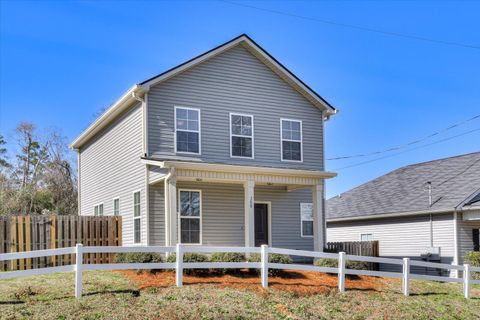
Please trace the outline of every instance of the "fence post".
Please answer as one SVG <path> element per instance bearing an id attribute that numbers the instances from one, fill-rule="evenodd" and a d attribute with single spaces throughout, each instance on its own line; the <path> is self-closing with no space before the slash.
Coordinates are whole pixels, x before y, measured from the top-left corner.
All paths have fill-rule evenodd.
<path id="1" fill-rule="evenodd" d="M 267 288 L 268 286 L 268 260 L 269 262 L 268 255 L 268 246 L 266 245 L 261 245 L 261 281 L 262 287 Z"/>
<path id="2" fill-rule="evenodd" d="M 464 272 L 463 276 L 464 280 L 464 296 L 466 299 L 470 299 L 470 265 L 468 264 L 464 264 Z"/>
<path id="3" fill-rule="evenodd" d="M 338 287 L 340 292 L 345 292 L 345 252 L 339 252 L 338 267 Z"/>
<path id="4" fill-rule="evenodd" d="M 82 292 L 82 283 L 83 253 L 83 245 L 81 244 L 76 244 L 76 256 L 75 277 L 75 295 L 76 299 L 81 298 Z"/>
<path id="5" fill-rule="evenodd" d="M 410 267 L 410 258 L 403 258 L 403 281 L 402 285 L 403 293 L 405 296 L 409 296 L 409 287 Z"/>
<path id="6" fill-rule="evenodd" d="M 182 287 L 183 283 L 183 248 L 181 244 L 177 242 L 176 249 L 176 283 L 177 287 Z"/>

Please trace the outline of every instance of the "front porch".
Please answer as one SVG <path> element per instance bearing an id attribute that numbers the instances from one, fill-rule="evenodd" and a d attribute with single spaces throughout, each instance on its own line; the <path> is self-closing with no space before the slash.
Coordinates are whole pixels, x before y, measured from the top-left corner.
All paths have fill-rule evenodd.
<path id="1" fill-rule="evenodd" d="M 325 243 L 324 210 L 324 179 L 334 176 L 334 174 L 320 171 L 281 169 L 226 165 L 216 165 L 178 161 L 144 160 L 149 168 L 149 198 L 148 237 L 150 245 L 174 245 L 178 242 L 187 243 L 196 243 L 209 246 L 257 246 L 264 243 L 273 246 L 295 249 L 322 251 Z"/>

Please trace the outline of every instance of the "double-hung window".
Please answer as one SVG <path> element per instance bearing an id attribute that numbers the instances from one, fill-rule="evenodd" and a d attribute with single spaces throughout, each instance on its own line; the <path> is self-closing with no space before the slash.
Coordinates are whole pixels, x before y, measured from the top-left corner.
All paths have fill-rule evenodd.
<path id="1" fill-rule="evenodd" d="M 113 201 L 113 212 L 114 216 L 119 216 L 120 209 L 118 208 L 120 207 L 119 198 L 115 198 Z"/>
<path id="2" fill-rule="evenodd" d="M 369 233 L 367 234 L 361 234 L 360 237 L 360 241 L 373 241 L 373 234 Z"/>
<path id="3" fill-rule="evenodd" d="M 295 161 L 302 162 L 302 122 L 299 120 L 281 119 L 281 145 L 282 161 Z"/>
<path id="4" fill-rule="evenodd" d="M 300 205 L 301 217 L 301 236 L 304 237 L 313 237 L 313 218 L 312 203 L 301 203 Z"/>
<path id="5" fill-rule="evenodd" d="M 97 216 L 103 216 L 103 204 L 99 204 L 94 206 L 94 215 Z"/>
<path id="6" fill-rule="evenodd" d="M 201 243 L 201 192 L 197 190 L 179 190 L 180 206 L 179 210 L 180 230 L 180 243 L 199 244 Z"/>
<path id="7" fill-rule="evenodd" d="M 141 212 L 140 195 L 140 191 L 138 191 L 133 193 L 133 210 L 134 230 L 134 243 L 140 243 L 141 241 Z"/>
<path id="8" fill-rule="evenodd" d="M 187 153 L 200 154 L 201 147 L 200 144 L 200 110 L 195 108 L 175 107 L 175 134 L 176 139 L 175 148 L 176 152 L 181 153 Z"/>
<path id="9" fill-rule="evenodd" d="M 254 158 L 254 141 L 253 116 L 251 115 L 235 114 L 231 113 L 230 116 L 230 129 L 231 157 L 235 157 Z"/>

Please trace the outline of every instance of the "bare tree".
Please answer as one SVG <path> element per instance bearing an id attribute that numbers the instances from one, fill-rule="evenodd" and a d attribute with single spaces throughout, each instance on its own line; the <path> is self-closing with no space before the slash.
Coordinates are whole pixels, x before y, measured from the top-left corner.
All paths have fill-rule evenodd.
<path id="1" fill-rule="evenodd" d="M 23 213 L 21 214 L 52 212 L 59 214 L 77 214 L 77 190 L 75 169 L 72 165 L 73 160 L 65 138 L 56 130 L 52 130 L 47 134 L 39 134 L 35 125 L 28 122 L 22 122 L 16 128 L 15 135 L 18 146 L 16 153 L 17 162 L 10 166 L 6 158 L 6 144 L 2 136 L 0 136 L 0 169 L 8 166 L 10 170 L 0 170 L 0 214 L 11 213 Z"/>

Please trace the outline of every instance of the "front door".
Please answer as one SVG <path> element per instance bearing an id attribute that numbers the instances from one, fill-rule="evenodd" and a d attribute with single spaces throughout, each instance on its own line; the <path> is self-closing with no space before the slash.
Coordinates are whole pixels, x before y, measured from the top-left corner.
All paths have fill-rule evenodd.
<path id="1" fill-rule="evenodd" d="M 268 204 L 260 203 L 255 203 L 254 212 L 255 217 L 254 221 L 255 227 L 254 225 L 255 233 L 255 246 L 260 246 L 264 244 L 268 244 L 268 237 L 269 239 L 268 230 Z"/>

